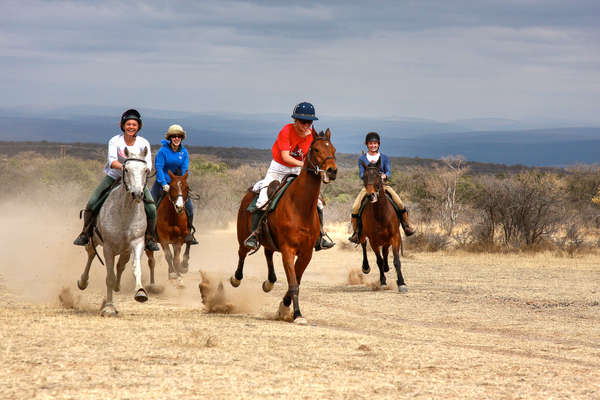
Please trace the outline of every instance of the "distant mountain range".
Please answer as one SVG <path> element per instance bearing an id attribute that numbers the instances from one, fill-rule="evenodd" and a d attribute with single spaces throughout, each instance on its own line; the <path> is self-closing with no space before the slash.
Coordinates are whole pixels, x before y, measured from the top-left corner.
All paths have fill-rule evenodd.
<path id="1" fill-rule="evenodd" d="M 365 148 L 363 144 L 364 136 L 368 131 L 376 131 L 382 134 L 382 151 L 392 156 L 402 157 L 439 158 L 444 156 L 461 154 L 468 160 L 504 164 L 519 164 L 531 166 L 563 166 L 578 163 L 596 163 L 600 158 L 600 127 L 566 126 L 558 122 L 530 123 L 498 118 L 462 120 L 447 122 L 409 118 L 369 119 L 331 117 L 321 116 L 315 125 L 320 131 L 330 127 L 333 135 L 331 139 L 340 153 L 358 153 Z M 264 149 L 270 148 L 277 133 L 291 119 L 286 115 L 205 114 L 142 109 L 144 125 L 142 133 L 152 144 L 158 143 L 171 123 L 180 123 L 188 132 L 187 144 L 199 146 L 240 147 Z M 106 143 L 111 136 L 119 132 L 118 123 L 122 109 L 103 107 L 82 106 L 43 110 L 26 108 L 0 109 L 0 141 L 33 141 Z"/>

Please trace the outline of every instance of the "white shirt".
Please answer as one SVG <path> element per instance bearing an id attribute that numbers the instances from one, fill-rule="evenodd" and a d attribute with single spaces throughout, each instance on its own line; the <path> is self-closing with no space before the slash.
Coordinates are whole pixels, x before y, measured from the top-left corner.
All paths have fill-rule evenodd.
<path id="1" fill-rule="evenodd" d="M 379 160 L 380 156 L 380 155 L 379 151 L 376 155 L 371 155 L 370 153 L 366 153 L 366 157 L 369 162 L 371 163 L 375 163 Z"/>
<path id="2" fill-rule="evenodd" d="M 148 149 L 145 159 L 148 168 L 152 170 L 152 164 L 151 147 L 148 141 L 144 138 L 137 135 L 134 144 L 131 146 L 127 146 L 124 139 L 124 135 L 120 134 L 111 138 L 108 144 L 108 158 L 104 170 L 105 174 L 116 180 L 121 177 L 122 173 L 121 169 L 115 169 L 110 167 L 113 161 L 118 161 L 122 164 L 127 158 L 124 152 L 125 148 L 136 153 L 140 153 L 145 147 Z"/>

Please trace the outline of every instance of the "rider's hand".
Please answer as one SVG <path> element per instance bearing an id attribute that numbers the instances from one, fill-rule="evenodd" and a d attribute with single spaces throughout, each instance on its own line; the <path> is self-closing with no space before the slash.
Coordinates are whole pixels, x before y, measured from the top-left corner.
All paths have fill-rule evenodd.
<path id="1" fill-rule="evenodd" d="M 387 175 L 384 173 L 382 173 L 381 176 L 382 180 L 386 180 L 387 179 Z"/>
<path id="2" fill-rule="evenodd" d="M 163 185 L 162 189 L 164 190 L 162 191 L 168 192 L 170 187 L 168 184 L 164 184 L 166 185 Z"/>

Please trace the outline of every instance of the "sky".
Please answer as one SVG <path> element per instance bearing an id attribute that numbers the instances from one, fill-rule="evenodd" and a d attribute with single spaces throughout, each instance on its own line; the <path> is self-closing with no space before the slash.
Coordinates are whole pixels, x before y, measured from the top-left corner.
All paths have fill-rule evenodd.
<path id="1" fill-rule="evenodd" d="M 561 120 L 580 125 L 600 125 L 600 1 L 529 0 L 315 1 L 238 1 L 216 0 L 194 1 L 126 1 L 0 0 L 0 107 L 64 107 L 85 105 L 147 108 L 205 113 L 289 114 L 296 103 L 307 100 L 314 104 L 318 115 L 364 118 L 420 118 L 441 121 L 475 118 L 505 118 L 519 120 Z"/>

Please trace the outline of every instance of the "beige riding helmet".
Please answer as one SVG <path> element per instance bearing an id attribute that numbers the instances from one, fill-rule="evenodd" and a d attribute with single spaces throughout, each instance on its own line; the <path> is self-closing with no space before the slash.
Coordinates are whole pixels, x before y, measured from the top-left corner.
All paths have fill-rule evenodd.
<path id="1" fill-rule="evenodd" d="M 177 135 L 183 135 L 183 139 L 187 138 L 186 137 L 186 133 L 183 128 L 180 125 L 176 124 L 172 124 L 168 129 L 168 130 L 165 135 L 165 138 L 168 139 L 172 136 Z"/>

